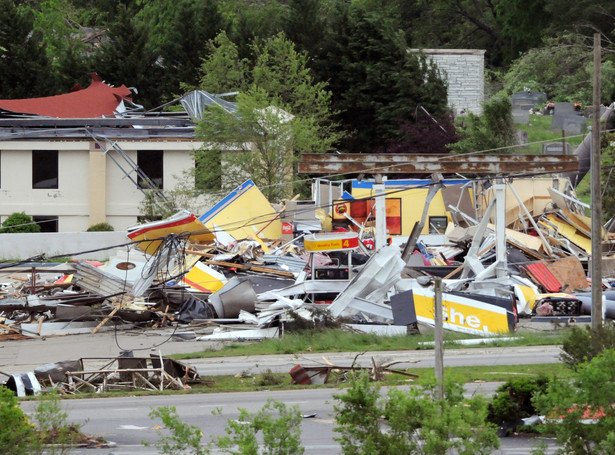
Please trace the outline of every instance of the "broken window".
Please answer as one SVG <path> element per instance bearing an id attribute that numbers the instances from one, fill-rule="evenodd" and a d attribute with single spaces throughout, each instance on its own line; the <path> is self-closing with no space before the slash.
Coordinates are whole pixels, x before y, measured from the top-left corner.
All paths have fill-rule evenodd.
<path id="1" fill-rule="evenodd" d="M 37 189 L 58 189 L 58 150 L 32 150 L 32 188 Z"/>
<path id="2" fill-rule="evenodd" d="M 33 216 L 33 221 L 39 225 L 41 229 L 40 232 L 58 232 L 58 216 Z"/>
<path id="3" fill-rule="evenodd" d="M 161 189 L 163 188 L 163 160 L 164 152 L 161 150 L 139 150 L 137 153 L 137 164 L 140 170 L 152 181 L 156 188 Z M 138 181 L 139 188 L 146 189 L 150 189 L 150 185 L 143 179 L 139 175 Z"/>
<path id="4" fill-rule="evenodd" d="M 446 216 L 429 216 L 429 234 L 444 234 L 447 228 L 448 220 Z"/>

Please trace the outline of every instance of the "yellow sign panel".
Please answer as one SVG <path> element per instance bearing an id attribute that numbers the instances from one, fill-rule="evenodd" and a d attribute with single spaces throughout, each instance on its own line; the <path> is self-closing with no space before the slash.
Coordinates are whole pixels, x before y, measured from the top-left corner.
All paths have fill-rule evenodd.
<path id="1" fill-rule="evenodd" d="M 456 295 L 443 293 L 443 313 L 444 320 L 443 327 L 446 329 L 479 335 L 496 335 L 510 332 L 511 330 L 506 309 L 495 305 Z M 413 289 L 413 294 L 415 310 L 418 321 L 432 325 L 434 324 L 434 298 L 433 291 L 428 289 Z"/>
<path id="2" fill-rule="evenodd" d="M 277 213 L 263 194 L 252 181 L 248 180 L 238 187 L 206 213 L 200 219 L 207 228 L 214 232 L 219 228 L 238 240 L 248 238 L 245 229 L 252 229 L 255 233 L 261 231 L 259 237 L 267 239 L 281 239 L 281 222 Z"/>
<path id="3" fill-rule="evenodd" d="M 307 251 L 327 251 L 348 250 L 357 248 L 359 245 L 358 233 L 343 232 L 345 233 L 337 233 L 315 234 L 304 237 L 304 246 Z"/>

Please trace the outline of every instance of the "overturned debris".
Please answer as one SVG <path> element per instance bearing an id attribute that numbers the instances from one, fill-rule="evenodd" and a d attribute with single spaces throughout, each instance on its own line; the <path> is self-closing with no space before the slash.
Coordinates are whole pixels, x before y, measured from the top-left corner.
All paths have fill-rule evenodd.
<path id="1" fill-rule="evenodd" d="M 161 391 L 169 389 L 182 390 L 189 389 L 191 384 L 203 382 L 195 369 L 176 360 L 164 357 L 160 354 L 152 354 L 148 357 L 133 357 L 130 351 L 121 356 L 113 358 L 84 358 L 43 365 L 32 372 L 23 374 L 11 375 L 5 385 L 19 396 L 31 395 L 40 392 L 43 387 L 54 387 L 66 394 L 74 394 L 86 392 L 93 393 L 100 393 L 115 390 L 144 390 Z"/>
<path id="2" fill-rule="evenodd" d="M 334 365 L 323 356 L 326 365 L 312 366 L 295 365 L 290 371 L 291 378 L 291 384 L 309 385 L 310 384 L 326 384 L 333 381 L 338 382 L 346 382 L 348 373 L 356 371 L 367 371 L 371 381 L 380 381 L 384 380 L 385 376 L 391 374 L 398 374 L 413 379 L 418 379 L 419 376 L 408 372 L 392 368 L 395 365 L 409 363 L 416 363 L 417 361 L 400 360 L 391 362 L 383 363 L 378 362 L 372 357 L 370 367 L 365 367 L 353 365 L 347 366 Z"/>

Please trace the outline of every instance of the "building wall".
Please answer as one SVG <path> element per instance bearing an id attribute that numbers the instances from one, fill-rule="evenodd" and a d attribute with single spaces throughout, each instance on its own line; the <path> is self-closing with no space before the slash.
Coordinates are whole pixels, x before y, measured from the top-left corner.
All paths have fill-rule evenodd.
<path id="1" fill-rule="evenodd" d="M 0 142 L 0 217 L 3 222 L 13 212 L 22 212 L 34 216 L 58 216 L 58 232 L 82 232 L 95 223 L 104 221 L 110 224 L 118 231 L 137 224 L 143 194 L 108 155 L 103 158 L 94 143 L 89 141 L 38 141 L 10 141 Z M 163 150 L 164 190 L 175 189 L 184 171 L 194 166 L 190 150 L 200 147 L 201 143 L 196 141 L 158 141 L 125 141 L 117 143 L 136 164 L 138 150 Z M 32 189 L 32 150 L 58 150 L 58 189 Z M 131 171 L 130 167 L 114 155 L 126 171 Z M 136 181 L 136 174 L 131 174 Z"/>
<path id="2" fill-rule="evenodd" d="M 484 56 L 485 50 L 459 49 L 421 49 L 421 51 L 438 66 L 448 84 L 448 104 L 458 116 L 468 112 L 480 115 L 482 112 L 482 102 L 484 98 Z"/>

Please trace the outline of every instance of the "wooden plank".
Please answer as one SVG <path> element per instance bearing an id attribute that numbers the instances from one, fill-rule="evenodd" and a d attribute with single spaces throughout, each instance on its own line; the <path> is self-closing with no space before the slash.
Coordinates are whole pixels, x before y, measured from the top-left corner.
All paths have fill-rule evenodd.
<path id="1" fill-rule="evenodd" d="M 221 267 L 230 268 L 236 268 L 242 270 L 248 270 L 280 276 L 285 277 L 291 278 L 295 278 L 293 273 L 270 268 L 259 266 L 252 264 L 240 264 L 229 262 L 222 261 L 206 260 L 204 264 L 216 265 Z M 204 253 L 194 250 L 190 250 L 186 249 L 183 253 L 196 255 L 204 257 L 211 257 L 216 256 L 210 253 Z"/>
<path id="2" fill-rule="evenodd" d="M 591 286 L 588 283 L 587 278 L 582 265 L 579 259 L 573 256 L 551 262 L 547 262 L 545 265 L 564 287 L 563 288 L 563 292 L 571 292 L 579 290 L 585 290 Z"/>

